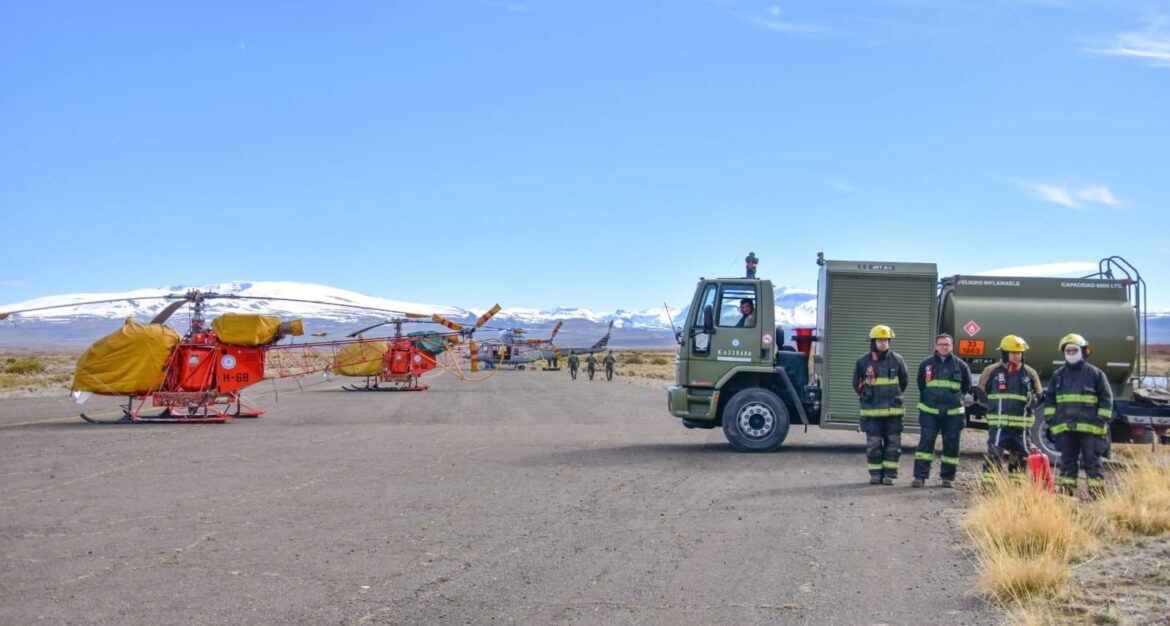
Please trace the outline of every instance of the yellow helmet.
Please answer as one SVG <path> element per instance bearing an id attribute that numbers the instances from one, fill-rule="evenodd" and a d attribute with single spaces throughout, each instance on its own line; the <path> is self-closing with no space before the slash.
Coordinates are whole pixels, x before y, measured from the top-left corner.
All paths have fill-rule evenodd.
<path id="1" fill-rule="evenodd" d="M 869 334 L 869 339 L 891 339 L 896 338 L 891 326 L 878 324 L 872 328 Z"/>
<path id="2" fill-rule="evenodd" d="M 1008 352 L 1023 352 L 1029 349 L 1027 342 L 1021 337 L 1014 335 L 1006 335 L 1001 341 L 998 349 Z"/>
<path id="3" fill-rule="evenodd" d="M 1077 345 L 1083 349 L 1089 346 L 1089 342 L 1082 336 L 1075 333 L 1069 333 L 1060 339 L 1058 349 L 1062 351 L 1067 344 L 1071 343 Z"/>

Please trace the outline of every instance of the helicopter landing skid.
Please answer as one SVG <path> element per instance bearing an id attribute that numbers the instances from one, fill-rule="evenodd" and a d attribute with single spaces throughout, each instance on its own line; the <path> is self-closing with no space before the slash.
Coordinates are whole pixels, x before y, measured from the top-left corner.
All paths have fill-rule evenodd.
<path id="1" fill-rule="evenodd" d="M 107 420 L 99 419 L 88 416 L 83 413 L 79 415 L 88 423 L 100 425 L 150 423 L 223 423 L 232 419 L 232 415 L 219 413 L 211 413 L 199 415 L 191 415 L 175 414 L 167 409 L 156 415 L 139 415 L 123 410 L 123 414 L 120 418 Z"/>
<path id="2" fill-rule="evenodd" d="M 423 391 L 429 389 L 429 385 L 420 384 L 412 385 L 398 387 L 366 386 L 343 386 L 342 389 L 349 391 L 372 392 L 387 392 L 410 391 Z"/>

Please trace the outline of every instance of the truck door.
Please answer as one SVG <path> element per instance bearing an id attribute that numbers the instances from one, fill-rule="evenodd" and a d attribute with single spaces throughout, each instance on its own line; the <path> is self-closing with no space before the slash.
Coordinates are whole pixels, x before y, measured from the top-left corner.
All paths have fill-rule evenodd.
<path id="1" fill-rule="evenodd" d="M 727 283 L 720 285 L 712 283 L 704 288 L 692 324 L 692 340 L 689 370 L 687 374 L 688 382 L 715 384 L 733 363 L 750 363 L 759 360 L 758 352 L 761 321 L 762 317 L 756 309 L 758 292 L 756 284 Z"/>

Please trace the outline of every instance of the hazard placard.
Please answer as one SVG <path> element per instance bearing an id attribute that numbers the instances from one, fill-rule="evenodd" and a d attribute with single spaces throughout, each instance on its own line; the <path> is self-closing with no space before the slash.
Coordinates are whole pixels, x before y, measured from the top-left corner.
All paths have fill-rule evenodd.
<path id="1" fill-rule="evenodd" d="M 982 329 L 973 319 L 963 326 L 963 328 L 969 336 L 974 336 Z"/>
<path id="2" fill-rule="evenodd" d="M 985 340 L 967 339 L 961 339 L 958 343 L 958 354 L 961 356 L 983 356 L 984 354 Z"/>

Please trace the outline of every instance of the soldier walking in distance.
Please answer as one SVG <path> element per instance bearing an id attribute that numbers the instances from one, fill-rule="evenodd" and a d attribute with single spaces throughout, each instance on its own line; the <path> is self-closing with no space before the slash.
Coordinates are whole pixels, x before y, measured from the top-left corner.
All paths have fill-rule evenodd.
<path id="1" fill-rule="evenodd" d="M 569 353 L 568 362 L 571 377 L 574 381 L 577 377 L 579 365 L 579 358 L 571 350 Z"/>
<path id="2" fill-rule="evenodd" d="M 607 382 L 608 381 L 612 380 L 616 360 L 613 355 L 613 351 L 609 350 L 603 361 L 605 369 Z"/>
<path id="3" fill-rule="evenodd" d="M 871 484 L 893 485 L 897 477 L 903 426 L 904 408 L 902 394 L 908 384 L 908 372 L 902 357 L 890 349 L 890 340 L 894 338 L 894 333 L 888 325 L 876 325 L 869 332 L 870 350 L 856 361 L 852 384 L 859 396 L 860 408 L 860 420 L 859 429 L 867 435 L 867 460 Z"/>
<path id="4" fill-rule="evenodd" d="M 971 372 L 967 364 L 953 355 L 953 337 L 944 333 L 937 336 L 935 353 L 920 364 L 917 374 L 917 382 L 920 398 L 918 405 L 921 434 L 915 455 L 913 487 L 923 487 L 930 473 L 936 440 L 941 430 L 943 443 L 940 472 L 941 486 L 952 487 L 956 475 L 959 458 L 960 438 L 965 419 L 964 398 L 969 398 Z"/>
<path id="5" fill-rule="evenodd" d="M 1076 496 L 1080 465 L 1083 460 L 1089 497 L 1096 498 L 1104 492 L 1105 485 L 1101 459 L 1107 445 L 1107 429 L 1113 413 L 1113 399 L 1111 387 L 1105 375 L 1101 370 L 1087 362 L 1091 349 L 1087 340 L 1079 334 L 1069 333 L 1059 341 L 1066 362 L 1054 373 L 1045 396 L 1046 400 L 1044 414 L 1049 423 L 1049 431 L 1056 439 L 1061 455 L 1059 483 L 1063 494 Z"/>
<path id="6" fill-rule="evenodd" d="M 587 372 L 590 380 L 593 380 L 594 376 L 598 363 L 598 362 L 594 354 L 590 352 L 586 361 L 587 363 Z"/>
<path id="7" fill-rule="evenodd" d="M 1015 335 L 1006 335 L 1000 343 L 1001 361 L 983 370 L 977 387 L 986 398 L 988 431 L 987 456 L 981 477 L 983 485 L 993 485 L 1006 459 L 1008 472 L 1013 481 L 1022 482 L 1026 479 L 1028 450 L 1025 436 L 1034 424 L 1033 410 L 1044 394 L 1038 373 L 1024 362 L 1024 353 L 1029 347 L 1024 339 Z"/>

